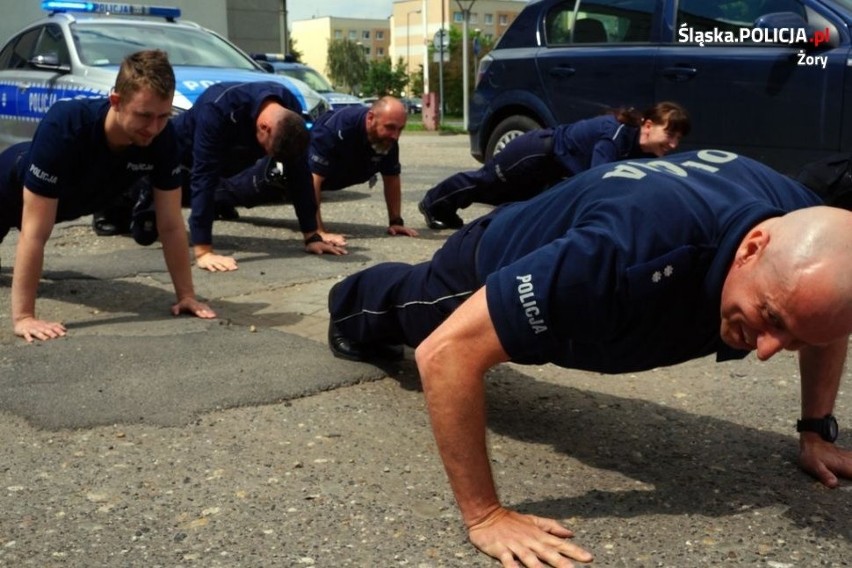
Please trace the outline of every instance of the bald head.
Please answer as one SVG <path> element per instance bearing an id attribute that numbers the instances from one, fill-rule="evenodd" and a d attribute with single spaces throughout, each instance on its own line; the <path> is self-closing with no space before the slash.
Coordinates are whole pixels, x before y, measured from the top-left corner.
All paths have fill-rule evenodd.
<path id="1" fill-rule="evenodd" d="M 401 118 L 404 121 L 407 117 L 407 113 L 404 104 L 398 99 L 392 96 L 384 96 L 374 102 L 371 107 L 371 112 L 378 116 L 382 116 L 386 114 L 394 114 L 397 119 Z"/>
<path id="2" fill-rule="evenodd" d="M 847 339 L 852 328 L 852 212 L 830 207 L 813 207 L 766 220 L 753 227 L 740 243 L 723 285 L 720 310 L 721 320 L 720 336 L 728 344 L 739 349 L 756 350 L 759 358 L 764 361 L 782 349 L 795 350 L 807 345 L 826 345 Z"/>
<path id="3" fill-rule="evenodd" d="M 386 96 L 374 102 L 366 116 L 366 128 L 368 139 L 375 152 L 385 155 L 396 144 L 406 124 L 407 114 L 404 104 L 394 97 Z"/>
<path id="4" fill-rule="evenodd" d="M 832 207 L 813 207 L 792 212 L 782 217 L 767 220 L 764 224 L 769 236 L 769 241 L 764 259 L 771 274 L 813 318 L 821 318 L 823 327 L 827 329 L 835 328 L 838 334 L 849 334 L 852 330 L 852 212 Z"/>

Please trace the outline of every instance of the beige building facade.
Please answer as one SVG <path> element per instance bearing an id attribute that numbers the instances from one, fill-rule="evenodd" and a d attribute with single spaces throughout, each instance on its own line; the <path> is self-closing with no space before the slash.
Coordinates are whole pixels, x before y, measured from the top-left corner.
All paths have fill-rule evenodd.
<path id="1" fill-rule="evenodd" d="M 327 75 L 327 55 L 328 45 L 331 40 L 346 39 L 356 42 L 362 46 L 369 61 L 380 59 L 390 55 L 391 38 L 390 19 L 362 19 L 327 16 L 303 20 L 291 21 L 290 32 L 296 49 L 302 53 L 302 62 Z"/>
<path id="2" fill-rule="evenodd" d="M 395 63 L 401 57 L 412 74 L 416 73 L 425 60 L 428 46 L 432 44 L 436 33 L 443 28 L 456 27 L 461 28 L 463 24 L 463 12 L 456 0 L 395 0 L 392 5 L 391 25 L 392 43 L 389 55 Z M 498 39 L 527 4 L 527 0 L 475 0 L 470 8 L 469 34 L 478 34 L 490 40 Z M 469 1 L 463 4 L 469 5 Z"/>

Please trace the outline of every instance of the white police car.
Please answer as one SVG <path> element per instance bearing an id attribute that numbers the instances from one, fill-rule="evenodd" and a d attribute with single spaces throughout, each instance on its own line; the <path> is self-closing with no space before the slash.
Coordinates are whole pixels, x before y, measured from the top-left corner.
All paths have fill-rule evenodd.
<path id="1" fill-rule="evenodd" d="M 158 48 L 167 52 L 176 76 L 176 91 L 173 102 L 175 112 L 184 112 L 209 85 L 224 81 L 277 81 L 288 87 L 302 105 L 304 118 L 309 122 L 328 109 L 327 101 L 303 82 L 271 73 L 234 45 L 214 32 L 190 22 L 176 22 L 181 13 L 178 8 L 159 7 L 112 3 L 52 1 L 45 0 L 41 7 L 51 15 L 27 26 L 9 40 L 0 51 L 0 149 L 17 142 L 31 139 L 38 122 L 57 99 L 106 96 L 114 84 L 119 65 L 126 55 L 144 49 Z"/>

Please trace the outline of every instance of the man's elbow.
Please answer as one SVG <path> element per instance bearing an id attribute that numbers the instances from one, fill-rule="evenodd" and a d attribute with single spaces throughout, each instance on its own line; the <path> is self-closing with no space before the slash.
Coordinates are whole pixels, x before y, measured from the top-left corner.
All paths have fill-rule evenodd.
<path id="1" fill-rule="evenodd" d="M 437 371 L 441 369 L 441 358 L 447 356 L 441 342 L 432 334 L 417 346 L 414 354 L 419 373 L 422 381 L 426 381 L 431 377 L 435 376 Z"/>

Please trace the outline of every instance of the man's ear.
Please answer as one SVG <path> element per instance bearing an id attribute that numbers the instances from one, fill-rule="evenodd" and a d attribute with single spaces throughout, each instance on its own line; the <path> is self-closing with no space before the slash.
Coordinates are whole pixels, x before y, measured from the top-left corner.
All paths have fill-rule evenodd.
<path id="1" fill-rule="evenodd" d="M 113 90 L 111 90 L 108 98 L 110 103 L 111 107 L 118 107 L 120 103 L 121 99 L 120 95 Z"/>
<path id="2" fill-rule="evenodd" d="M 744 238 L 736 253 L 734 263 L 735 266 L 740 266 L 752 261 L 758 260 L 765 250 L 771 238 L 765 228 L 755 228 Z"/>

